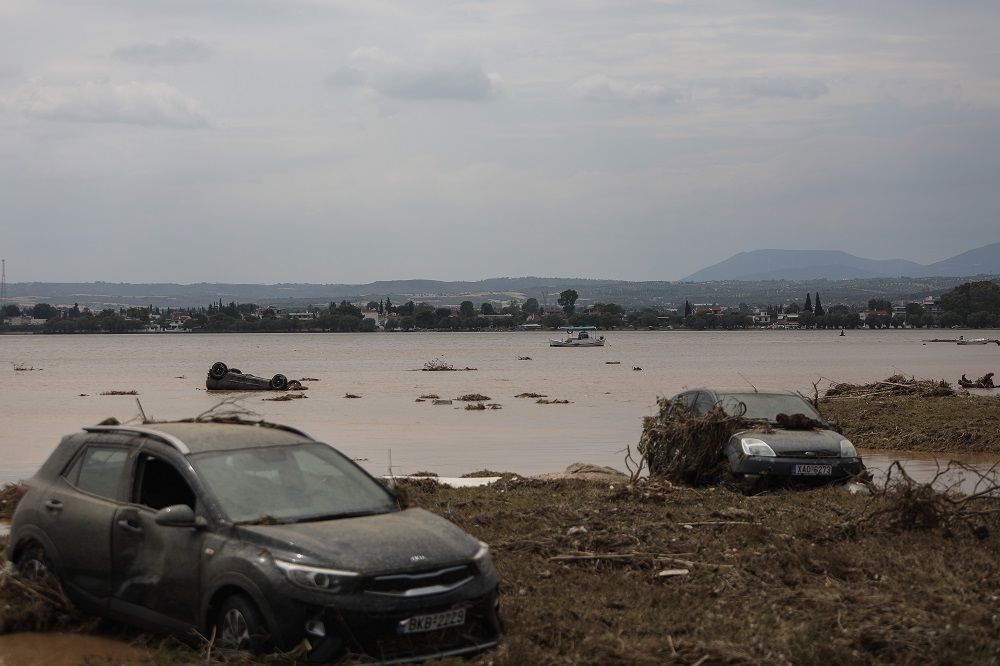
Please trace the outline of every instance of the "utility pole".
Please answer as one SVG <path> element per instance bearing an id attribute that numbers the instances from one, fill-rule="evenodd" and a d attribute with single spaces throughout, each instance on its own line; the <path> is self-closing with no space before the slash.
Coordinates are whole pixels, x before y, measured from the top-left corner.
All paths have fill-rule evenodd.
<path id="1" fill-rule="evenodd" d="M 0 261 L 0 319 L 2 319 L 3 314 L 6 304 L 6 296 L 5 263 L 5 258 Z"/>

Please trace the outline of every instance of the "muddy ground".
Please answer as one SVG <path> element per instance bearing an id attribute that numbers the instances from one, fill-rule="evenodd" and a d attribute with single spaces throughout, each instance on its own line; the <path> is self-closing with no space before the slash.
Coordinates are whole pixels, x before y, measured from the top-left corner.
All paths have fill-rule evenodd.
<path id="1" fill-rule="evenodd" d="M 503 647 L 471 662 L 455 660 L 446 663 L 501 664 L 1000 664 L 1000 493 L 975 499 L 950 497 L 906 480 L 900 470 L 893 470 L 887 487 L 868 497 L 831 486 L 802 490 L 772 489 L 752 496 L 723 487 L 691 488 L 643 478 L 525 479 L 507 475 L 490 488 L 450 489 L 431 481 L 407 481 L 401 488 L 410 503 L 442 514 L 491 545 L 501 584 L 501 612 L 507 628 Z M 822 412 L 842 423 L 845 433 L 862 447 L 933 450 L 945 441 L 955 451 L 1000 451 L 995 425 L 1000 404 L 997 398 L 899 397 L 821 403 Z M 7 584 L 0 586 L 0 616 L 7 631 L 58 630 L 112 636 L 140 647 L 130 664 L 204 664 L 209 651 L 72 615 L 70 610 L 21 618 L 28 601 Z M 117 663 L 96 656 L 87 664 Z"/>

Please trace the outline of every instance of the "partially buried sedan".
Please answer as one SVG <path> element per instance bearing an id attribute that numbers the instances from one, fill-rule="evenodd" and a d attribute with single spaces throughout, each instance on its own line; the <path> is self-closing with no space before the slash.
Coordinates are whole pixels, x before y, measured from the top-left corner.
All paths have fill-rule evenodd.
<path id="1" fill-rule="evenodd" d="M 801 395 L 788 390 L 724 389 L 696 388 L 675 395 L 669 402 L 673 415 L 701 417 L 719 408 L 727 415 L 757 422 L 762 426 L 734 432 L 726 442 L 718 442 L 724 468 L 736 478 L 766 476 L 786 479 L 833 480 L 862 476 L 866 469 L 853 443 L 841 434 Z M 651 472 L 656 473 L 657 459 L 649 456 Z M 668 446 L 677 455 L 685 455 L 681 447 Z M 673 460 L 671 464 L 684 465 L 684 461 Z"/>
<path id="2" fill-rule="evenodd" d="M 7 556 L 28 576 L 51 570 L 80 608 L 132 623 L 186 634 L 215 635 L 219 644 L 261 652 L 302 648 L 312 663 L 328 663 L 349 654 L 380 663 L 416 661 L 438 656 L 471 654 L 496 646 L 501 638 L 496 574 L 487 546 L 442 517 L 420 509 L 402 509 L 390 491 L 343 454 L 294 427 L 258 421 L 230 420 L 147 423 L 140 426 L 95 426 L 65 437 L 37 474 L 18 489 L 23 495 L 12 522 Z"/>

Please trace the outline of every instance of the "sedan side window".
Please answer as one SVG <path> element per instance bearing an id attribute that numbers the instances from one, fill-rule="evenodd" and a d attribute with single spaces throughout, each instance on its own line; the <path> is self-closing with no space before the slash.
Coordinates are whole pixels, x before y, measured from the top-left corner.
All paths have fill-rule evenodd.
<path id="1" fill-rule="evenodd" d="M 716 403 L 714 398 L 711 394 L 704 392 L 699 392 L 694 408 L 694 413 L 700 416 L 706 414 L 709 412 L 715 407 Z"/>
<path id="2" fill-rule="evenodd" d="M 92 446 L 87 448 L 74 462 L 64 475 L 69 482 L 81 490 L 111 499 L 117 499 L 118 491 L 122 474 L 127 457 L 127 451 L 121 448 L 113 447 Z"/>

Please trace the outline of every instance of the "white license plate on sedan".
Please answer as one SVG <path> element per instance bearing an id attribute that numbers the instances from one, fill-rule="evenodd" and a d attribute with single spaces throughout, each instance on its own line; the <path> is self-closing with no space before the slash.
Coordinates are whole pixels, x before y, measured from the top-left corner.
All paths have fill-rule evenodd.
<path id="1" fill-rule="evenodd" d="M 465 609 L 454 609 L 445 612 L 415 616 L 400 622 L 397 630 L 400 635 L 417 633 L 437 630 L 465 624 Z"/>
<path id="2" fill-rule="evenodd" d="M 832 465 L 826 464 L 797 464 L 793 466 L 793 475 L 814 476 L 832 476 Z"/>

